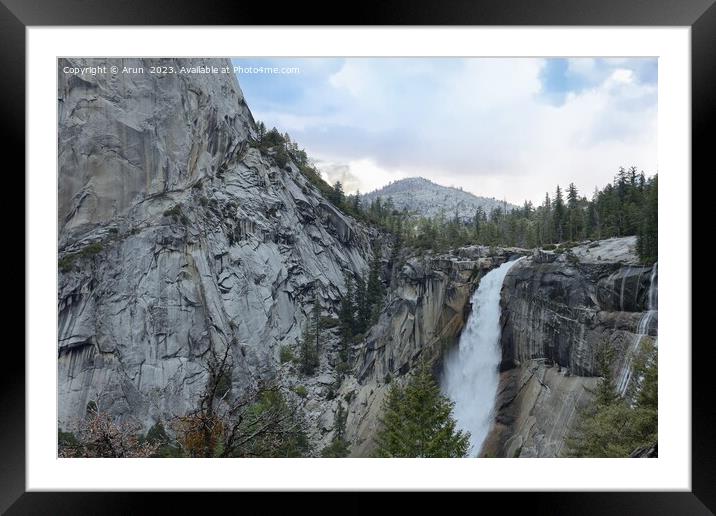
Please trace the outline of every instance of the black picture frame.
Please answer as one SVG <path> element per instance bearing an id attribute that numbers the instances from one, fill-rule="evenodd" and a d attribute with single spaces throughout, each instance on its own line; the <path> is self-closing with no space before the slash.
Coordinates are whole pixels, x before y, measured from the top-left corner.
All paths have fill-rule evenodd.
<path id="1" fill-rule="evenodd" d="M 25 76 L 26 54 L 25 30 L 28 26 L 135 25 L 356 25 L 514 25 L 690 26 L 692 47 L 692 170 L 715 170 L 708 129 L 712 128 L 716 111 L 716 6 L 712 0 L 525 0 L 432 2 L 411 0 L 356 3 L 350 6 L 351 18 L 342 17 L 347 7 L 329 9 L 322 6 L 313 9 L 301 1 L 277 7 L 261 2 L 166 0 L 117 0 L 113 2 L 90 0 L 0 0 L 0 59 L 3 138 L 4 155 L 19 158 L 14 171 L 25 170 Z M 716 454 L 713 442 L 716 435 L 716 412 L 712 399 L 710 341 L 695 341 L 692 350 L 692 492 L 486 493 L 478 495 L 498 505 L 515 509 L 522 505 L 532 514 L 713 514 L 716 509 Z M 2 369 L 2 418 L 0 432 L 0 512 L 23 514 L 143 513 L 147 508 L 147 496 L 163 499 L 169 496 L 126 493 L 25 493 L 25 354 L 23 348 L 6 342 L 3 361 L 13 365 Z M 173 492 L 174 504 L 188 510 L 192 505 L 186 497 Z M 257 495 L 242 494 L 242 504 L 252 505 Z M 356 504 L 346 503 L 347 510 L 356 510 Z M 422 496 L 414 496 L 412 500 L 421 503 Z M 372 506 L 369 501 L 362 500 L 366 508 Z M 18 187 L 25 191 L 23 179 Z M 25 268 L 25 277 L 33 272 Z M 15 242 L 25 241 L 25 234 Z"/>

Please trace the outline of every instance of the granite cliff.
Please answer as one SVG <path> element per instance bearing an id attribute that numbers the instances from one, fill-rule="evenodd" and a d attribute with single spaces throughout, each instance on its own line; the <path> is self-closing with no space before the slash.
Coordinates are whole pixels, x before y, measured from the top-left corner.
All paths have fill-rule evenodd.
<path id="1" fill-rule="evenodd" d="M 404 382 L 419 360 L 428 359 L 439 377 L 445 356 L 456 346 L 472 308 L 470 300 L 483 276 L 506 261 L 526 257 L 508 271 L 501 293 L 501 363 L 494 424 L 481 453 L 490 456 L 560 456 L 579 407 L 589 403 L 599 375 L 595 365 L 596 348 L 604 342 L 618 352 L 612 373 L 622 391 L 630 385 L 632 361 L 640 338 L 656 338 L 655 268 L 638 266 L 632 237 L 587 243 L 562 252 L 469 246 L 443 254 L 391 251 L 392 237 L 351 217 L 326 200 L 293 159 L 280 159 L 274 150 L 258 147 L 256 125 L 234 74 L 102 74 L 59 73 L 58 296 L 58 424 L 72 430 L 92 400 L 116 418 L 137 421 L 144 430 L 193 409 L 208 380 L 207 360 L 228 348 L 231 358 L 230 389 L 238 395 L 271 378 L 280 384 L 305 419 L 314 451 L 331 442 L 339 404 L 347 410 L 345 435 L 353 456 L 370 455 L 382 400 L 392 382 Z M 316 374 L 306 378 L 291 361 L 280 360 L 282 346 L 295 351 L 315 298 L 325 318 L 336 318 L 346 287 L 345 278 L 365 274 L 379 247 L 383 252 L 381 279 L 388 292 L 376 324 L 354 342 L 347 370 L 340 370 L 338 328 L 326 328 Z M 60 59 L 62 67 L 168 65 L 167 59 Z M 176 59 L 170 63 L 177 68 L 203 64 L 200 60 Z"/>
<path id="2" fill-rule="evenodd" d="M 271 152 L 262 152 L 252 144 L 256 135 L 253 119 L 234 75 L 200 75 L 100 74 L 92 76 L 59 74 L 59 264 L 58 293 L 59 425 L 71 429 L 93 399 L 114 416 L 139 421 L 144 428 L 189 411 L 207 382 L 206 362 L 210 354 L 230 347 L 232 359 L 231 387 L 238 393 L 282 371 L 279 380 L 288 386 L 299 380 L 278 361 L 282 344 L 295 348 L 314 298 L 318 296 L 326 317 L 335 312 L 344 287 L 344 274 L 364 273 L 373 252 L 371 243 L 381 237 L 338 210 L 311 185 L 291 160 L 281 167 Z M 321 387 L 317 380 L 307 399 L 296 397 L 316 429 L 325 407 L 312 400 Z M 149 68 L 158 60 L 91 60 L 60 62 L 73 67 L 114 64 Z M 319 380 L 332 372 L 329 346 L 321 358 Z M 197 60 L 174 60 L 173 66 L 193 66 Z"/>

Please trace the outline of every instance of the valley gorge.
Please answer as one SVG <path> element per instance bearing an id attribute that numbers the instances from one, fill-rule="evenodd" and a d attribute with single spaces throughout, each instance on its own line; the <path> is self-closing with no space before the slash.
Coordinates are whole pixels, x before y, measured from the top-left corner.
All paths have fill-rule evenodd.
<path id="1" fill-rule="evenodd" d="M 343 210 L 328 198 L 296 155 L 261 145 L 257 127 L 235 75 L 104 75 L 59 74 L 58 295 L 58 426 L 73 432 L 92 403 L 119 421 L 133 421 L 144 433 L 194 410 L 212 377 L 211 361 L 228 355 L 226 400 L 274 383 L 305 424 L 310 456 L 317 456 L 340 435 L 347 442 L 350 457 L 373 456 L 383 402 L 392 386 L 405 384 L 421 360 L 429 363 L 445 394 L 457 403 L 455 416 L 460 424 L 472 396 L 450 377 L 451 365 L 478 323 L 477 306 L 492 274 L 504 272 L 490 290 L 494 379 L 485 390 L 478 388 L 483 415 L 482 432 L 471 457 L 563 457 L 583 409 L 593 403 L 602 376 L 597 355 L 604 346 L 613 353 L 608 373 L 622 396 L 635 396 L 641 380 L 633 372 L 644 342 L 656 342 L 658 321 L 657 266 L 640 263 L 635 236 L 581 242 L 549 249 L 477 245 L 460 246 L 442 252 L 403 247 L 389 232 Z M 348 284 L 367 277 L 374 263 L 384 296 L 370 326 L 347 345 L 341 341 L 339 315 Z M 314 309 L 323 320 L 315 372 L 306 375 L 297 359 Z M 151 65 L 152 59 L 66 59 L 60 64 L 79 69 L 122 61 L 122 66 Z M 198 60 L 175 59 L 175 66 L 195 67 Z"/>

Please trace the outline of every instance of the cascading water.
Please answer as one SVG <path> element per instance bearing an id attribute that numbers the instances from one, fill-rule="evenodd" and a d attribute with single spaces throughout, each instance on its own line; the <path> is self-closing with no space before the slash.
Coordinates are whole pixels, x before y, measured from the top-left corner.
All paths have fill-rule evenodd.
<path id="1" fill-rule="evenodd" d="M 632 373 L 632 364 L 635 354 L 638 352 L 642 339 L 649 334 L 649 330 L 653 320 L 658 312 L 658 280 L 657 263 L 655 263 L 651 271 L 649 288 L 647 300 L 647 310 L 641 317 L 638 323 L 636 333 L 625 363 L 622 369 L 621 377 L 617 387 L 618 393 L 624 397 L 631 381 Z M 657 338 L 653 343 L 657 344 Z"/>
<path id="2" fill-rule="evenodd" d="M 507 262 L 487 273 L 481 280 L 477 290 L 472 297 L 472 312 L 460 337 L 458 349 L 448 356 L 445 363 L 443 378 L 443 391 L 455 403 L 454 414 L 459 428 L 471 432 L 469 456 L 477 456 L 490 430 L 494 417 L 493 412 L 499 379 L 499 365 L 501 361 L 500 295 L 504 279 L 510 268 L 521 259 Z"/>

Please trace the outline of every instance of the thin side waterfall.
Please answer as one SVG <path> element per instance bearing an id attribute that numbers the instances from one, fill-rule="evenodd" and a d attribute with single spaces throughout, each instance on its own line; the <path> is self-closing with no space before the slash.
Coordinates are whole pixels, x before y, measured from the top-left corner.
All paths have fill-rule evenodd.
<path id="1" fill-rule="evenodd" d="M 443 391 L 455 403 L 454 414 L 459 428 L 471 432 L 469 455 L 474 457 L 478 455 L 491 428 L 494 417 L 494 408 L 499 379 L 499 366 L 502 354 L 500 344 L 501 333 L 500 322 L 501 311 L 500 296 L 504 279 L 510 268 L 521 259 L 507 262 L 487 273 L 481 280 L 477 290 L 472 297 L 472 311 L 460 338 L 458 348 L 446 358 L 443 376 Z"/>
<path id="2" fill-rule="evenodd" d="M 657 263 L 655 263 L 651 271 L 649 288 L 647 300 L 647 311 L 642 314 L 637 326 L 637 330 L 627 357 L 625 364 L 622 369 L 622 374 L 617 389 L 621 396 L 625 395 L 631 381 L 632 373 L 632 365 L 635 354 L 638 352 L 640 344 L 644 337 L 648 335 L 651 324 L 658 311 L 658 280 Z"/>

